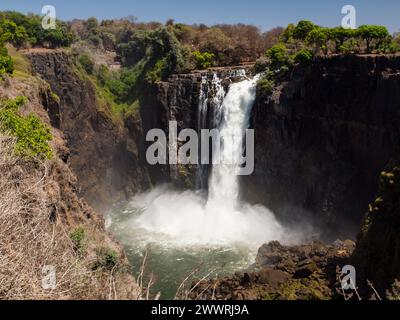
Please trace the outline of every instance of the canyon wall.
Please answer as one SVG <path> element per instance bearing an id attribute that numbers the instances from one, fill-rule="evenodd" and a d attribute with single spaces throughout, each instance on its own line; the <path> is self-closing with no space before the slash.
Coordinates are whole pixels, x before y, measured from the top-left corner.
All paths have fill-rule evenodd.
<path id="1" fill-rule="evenodd" d="M 59 98 L 59 109 L 49 112 L 52 124 L 63 132 L 67 141 L 70 152 L 70 163 L 78 178 L 80 193 L 96 210 L 103 212 L 116 201 L 126 199 L 136 193 L 149 187 L 150 182 L 145 163 L 141 156 L 143 152 L 143 140 L 140 119 L 130 118 L 123 122 L 115 119 L 110 111 L 110 106 L 100 98 L 92 81 L 85 75 L 79 74 L 75 67 L 69 54 L 62 50 L 34 50 L 27 53 L 35 73 L 48 83 Z"/>
<path id="2" fill-rule="evenodd" d="M 369 203 L 378 190 L 379 175 L 395 152 L 400 138 L 400 112 L 398 108 L 400 101 L 400 58 L 392 56 L 335 56 L 316 59 L 310 67 L 296 67 L 287 81 L 277 85 L 272 95 L 258 92 L 251 120 L 256 136 L 255 155 L 255 173 L 242 179 L 242 198 L 249 202 L 262 204 L 272 209 L 280 219 L 296 225 L 303 221 L 310 222 L 317 227 L 315 233 L 328 241 L 338 238 L 354 238 L 358 232 Z M 186 128 L 196 129 L 198 125 L 199 90 L 202 78 L 207 72 L 174 76 L 154 87 L 145 103 L 146 109 L 142 109 L 143 129 L 158 128 L 168 130 L 168 121 L 177 120 L 179 130 Z M 185 186 L 193 185 L 195 168 L 164 167 L 152 168 L 155 181 L 175 179 L 189 181 Z M 223 83 L 227 87 L 234 79 L 228 77 L 229 69 L 221 69 L 218 76 L 228 79 Z"/>
<path id="3" fill-rule="evenodd" d="M 393 154 L 400 138 L 398 129 L 400 117 L 397 107 L 400 101 L 399 58 L 388 56 L 335 56 L 318 59 L 309 67 L 296 67 L 287 82 L 280 83 L 271 95 L 258 92 L 251 120 L 256 136 L 254 175 L 242 178 L 242 198 L 252 203 L 260 203 L 272 209 L 280 219 L 297 225 L 302 219 L 324 228 L 323 237 L 329 240 L 338 237 L 355 237 L 368 204 L 377 192 L 379 174 L 386 165 Z M 102 108 L 93 85 L 89 80 L 79 77 L 74 70 L 70 57 L 62 51 L 34 52 L 28 55 L 36 72 L 49 83 L 60 98 L 60 111 L 49 109 L 52 123 L 64 132 L 71 150 L 71 164 L 78 177 L 82 195 L 98 210 L 106 207 L 116 200 L 126 198 L 153 185 L 171 181 L 180 188 L 195 188 L 197 166 L 150 166 L 146 164 L 145 155 L 146 149 L 151 143 L 145 143 L 144 133 L 156 128 L 169 132 L 168 121 L 178 121 L 178 131 L 188 128 L 198 129 L 200 87 L 205 76 L 210 82 L 215 72 L 222 80 L 222 85 L 227 89 L 230 83 L 241 79 L 234 77 L 235 68 L 224 68 L 182 75 L 174 75 L 169 80 L 147 87 L 141 100 L 140 119 L 129 119 L 123 123 L 111 120 L 106 108 Z M 207 123 L 211 124 L 213 111 L 209 109 Z"/>
<path id="4" fill-rule="evenodd" d="M 54 299 L 59 300 L 102 299 L 137 299 L 140 295 L 140 290 L 130 272 L 126 255 L 122 247 L 106 230 L 104 217 L 94 211 L 80 195 L 80 180 L 69 164 L 71 155 L 65 135 L 56 127 L 62 124 L 62 106 L 47 83 L 30 75 L 29 76 L 8 78 L 0 83 L 0 99 L 14 99 L 21 96 L 27 97 L 27 101 L 21 108 L 20 112 L 24 115 L 34 114 L 51 130 L 52 138 L 50 145 L 53 152 L 53 158 L 46 160 L 18 157 L 6 147 L 12 147 L 10 139 L 5 139 L 5 135 L 1 132 L 1 185 L 3 193 L 1 218 L 3 223 L 1 248 L 6 264 L 3 274 L 2 280 L 7 279 L 2 285 L 0 295 L 2 299 Z M 47 265 L 55 266 L 58 281 L 56 290 L 45 290 L 42 286 L 43 267 Z M 98 272 L 96 264 L 102 263 L 105 254 L 112 254 L 118 270 Z M 109 292 L 110 276 L 114 281 L 115 292 Z M 74 236 L 80 229 L 79 247 Z M 12 185 L 12 189 L 3 188 Z"/>
<path id="5" fill-rule="evenodd" d="M 398 145 L 400 137 L 400 58 L 393 56 L 334 56 L 325 58 L 319 58 L 309 67 L 297 67 L 290 76 L 290 80 L 277 86 L 271 96 L 259 92 L 252 116 L 252 125 L 255 130 L 256 143 L 255 150 L 255 174 L 243 179 L 243 195 L 246 200 L 264 204 L 274 210 L 281 219 L 297 223 L 304 218 L 322 227 L 324 238 L 331 240 L 337 237 L 354 237 L 358 231 L 364 214 L 377 191 L 380 173 L 393 155 Z"/>

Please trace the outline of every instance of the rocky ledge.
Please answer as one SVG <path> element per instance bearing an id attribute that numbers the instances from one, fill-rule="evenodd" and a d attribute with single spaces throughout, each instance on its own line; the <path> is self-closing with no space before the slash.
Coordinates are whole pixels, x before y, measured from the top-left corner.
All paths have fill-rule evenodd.
<path id="1" fill-rule="evenodd" d="M 321 242 L 314 242 L 310 244 L 290 247 L 282 245 L 278 242 L 272 242 L 264 245 L 260 248 L 254 265 L 247 271 L 237 273 L 233 276 L 224 278 L 193 283 L 194 289 L 190 297 L 193 299 L 230 300 L 322 300 L 331 299 L 338 295 L 338 270 L 347 265 L 355 247 L 355 242 L 349 241 L 337 241 L 331 245 L 327 245 Z"/>

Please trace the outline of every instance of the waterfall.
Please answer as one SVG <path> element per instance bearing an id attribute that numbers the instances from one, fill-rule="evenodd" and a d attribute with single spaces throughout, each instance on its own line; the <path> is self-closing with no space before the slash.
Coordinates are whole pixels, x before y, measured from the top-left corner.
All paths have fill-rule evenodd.
<path id="1" fill-rule="evenodd" d="M 226 204 L 233 205 L 237 203 L 239 196 L 239 183 L 237 173 L 237 169 L 240 164 L 239 161 L 243 151 L 243 144 L 244 132 L 249 126 L 250 112 L 252 109 L 256 95 L 256 84 L 258 77 L 249 80 L 245 80 L 231 85 L 228 93 L 224 99 L 219 111 L 222 117 L 219 121 L 219 129 L 222 140 L 220 159 L 221 163 L 213 167 L 212 173 L 209 186 L 209 200 L 215 202 L 222 202 Z"/>
<path id="2" fill-rule="evenodd" d="M 133 203 L 144 211 L 131 222 L 137 227 L 151 234 L 165 245 L 172 242 L 171 246 L 230 246 L 237 243 L 249 245 L 256 248 L 266 242 L 273 240 L 288 242 L 288 234 L 275 218 L 272 212 L 262 206 L 253 206 L 239 201 L 239 182 L 237 174 L 239 157 L 242 153 L 243 129 L 248 128 L 250 112 L 254 103 L 257 78 L 244 80 L 230 85 L 227 95 L 221 81 L 216 74 L 211 78 L 203 78 L 199 104 L 199 129 L 206 127 L 215 127 L 219 129 L 222 141 L 220 152 L 222 164 L 213 166 L 210 176 L 208 197 L 193 191 L 177 192 L 170 191 L 167 187 L 157 188 L 149 193 L 135 198 Z M 237 74 L 243 75 L 243 71 Z"/>
<path id="3" fill-rule="evenodd" d="M 207 75 L 203 76 L 200 89 L 198 112 L 198 129 L 199 137 L 201 137 L 200 133 L 202 129 L 210 129 L 218 127 L 221 121 L 221 114 L 220 110 L 226 94 L 225 90 L 222 84 L 222 79 L 220 79 L 217 73 L 213 73 L 211 82 L 209 80 Z M 197 179 L 196 183 L 197 189 L 203 190 L 207 187 L 206 181 L 208 177 L 206 165 L 198 164 Z M 209 114 L 209 110 L 213 111 L 212 119 L 208 122 Z M 199 152 L 200 158 L 201 156 L 201 152 Z"/>
<path id="4" fill-rule="evenodd" d="M 231 84 L 227 93 L 224 80 L 215 74 L 202 78 L 198 110 L 198 133 L 203 129 L 219 129 L 222 140 L 219 156 L 222 162 L 218 165 L 198 167 L 198 186 L 209 192 L 173 191 L 167 186 L 158 187 L 147 193 L 136 196 L 128 205 L 114 213 L 108 220 L 109 227 L 125 247 L 129 258 L 136 263 L 143 259 L 143 251 L 150 249 L 149 269 L 158 276 L 162 292 L 170 290 L 172 298 L 175 294 L 177 285 L 185 276 L 201 266 L 204 272 L 196 273 L 196 277 L 210 276 L 214 269 L 219 275 L 230 274 L 247 267 L 254 262 L 255 256 L 261 245 L 273 240 L 286 244 L 299 243 L 307 230 L 288 230 L 279 223 L 272 212 L 263 206 L 250 205 L 239 200 L 239 180 L 237 174 L 240 156 L 242 152 L 243 129 L 248 127 L 250 114 L 255 98 L 256 78 Z M 244 72 L 237 72 L 237 76 L 242 77 Z"/>

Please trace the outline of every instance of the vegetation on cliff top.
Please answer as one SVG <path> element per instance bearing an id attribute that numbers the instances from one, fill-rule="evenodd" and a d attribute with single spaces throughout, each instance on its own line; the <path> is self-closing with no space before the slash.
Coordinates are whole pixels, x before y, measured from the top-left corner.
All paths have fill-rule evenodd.
<path id="1" fill-rule="evenodd" d="M 382 26 L 366 25 L 361 26 L 357 29 L 345 29 L 341 27 L 331 28 L 326 28 L 316 25 L 310 21 L 304 20 L 295 25 L 291 24 L 283 31 L 279 42 L 266 51 L 266 53 L 255 63 L 255 72 L 265 72 L 259 83 L 259 89 L 268 94 L 272 93 L 271 84 L 277 80 L 284 79 L 294 65 L 308 66 L 316 56 L 335 54 L 385 53 L 394 53 L 400 50 L 399 39 L 395 39 L 391 36 L 386 28 Z"/>
<path id="2" fill-rule="evenodd" d="M 26 101 L 26 97 L 19 97 L 15 99 L 3 101 L 0 106 L 0 129 L 5 132 L 16 138 L 15 150 L 18 155 L 24 157 L 35 157 L 43 159 L 45 158 L 50 159 L 54 155 L 48 141 L 52 141 L 52 136 L 50 130 L 36 115 L 32 114 L 25 116 L 21 115 L 19 109 L 23 106 Z"/>

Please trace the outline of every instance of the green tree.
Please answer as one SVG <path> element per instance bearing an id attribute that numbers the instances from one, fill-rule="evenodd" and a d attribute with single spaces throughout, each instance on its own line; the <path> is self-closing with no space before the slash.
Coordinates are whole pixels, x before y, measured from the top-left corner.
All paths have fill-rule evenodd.
<path id="1" fill-rule="evenodd" d="M 329 29 L 329 39 L 335 42 L 335 44 L 336 52 L 340 52 L 340 48 L 346 40 L 350 39 L 357 36 L 357 31 L 352 29 L 347 29 L 340 27 L 335 28 Z"/>
<path id="2" fill-rule="evenodd" d="M 121 44 L 118 48 L 118 51 L 121 55 L 124 66 L 129 66 L 139 65 L 143 66 L 143 72 L 148 75 L 152 75 L 147 79 L 157 80 L 164 79 L 174 72 L 181 72 L 185 65 L 183 50 L 179 42 L 173 33 L 167 27 L 164 27 L 149 31 L 136 31 L 131 37 L 128 43 Z M 146 78 L 146 76 L 142 74 L 142 78 Z"/>
<path id="3" fill-rule="evenodd" d="M 290 42 L 294 35 L 295 25 L 293 24 L 289 24 L 285 30 L 283 32 L 280 38 L 282 42 Z"/>
<path id="4" fill-rule="evenodd" d="M 22 105 L 28 100 L 24 97 L 19 97 L 15 99 L 3 101 L 0 106 L 0 129 L 14 136 L 17 140 L 16 147 L 16 151 L 19 155 L 29 157 L 38 157 L 44 159 L 52 159 L 53 153 L 49 143 L 52 139 L 52 135 L 50 129 L 44 124 L 41 121 L 36 115 L 32 114 L 25 116 L 20 115 L 19 110 Z"/>
<path id="5" fill-rule="evenodd" d="M 310 32 L 315 29 L 319 27 L 310 21 L 306 20 L 301 20 L 294 29 L 293 32 L 293 37 L 298 40 L 305 40 Z"/>
<path id="6" fill-rule="evenodd" d="M 267 51 L 267 56 L 271 61 L 271 66 L 273 69 L 277 69 L 283 66 L 286 66 L 291 63 L 290 59 L 287 48 L 286 48 L 285 44 L 281 43 L 275 45 Z"/>
<path id="7" fill-rule="evenodd" d="M 312 61 L 313 57 L 313 54 L 311 50 L 307 49 L 301 49 L 295 56 L 294 60 L 297 64 L 298 63 L 303 66 L 309 65 Z"/>
<path id="8" fill-rule="evenodd" d="M 23 42 L 27 40 L 28 36 L 26 31 L 24 27 L 23 26 L 19 26 L 14 22 L 7 19 L 1 19 L 0 22 L 0 30 L 2 31 L 0 37 L 0 41 L 5 42 L 9 42 L 15 45 L 16 46 L 20 46 Z"/>
<path id="9" fill-rule="evenodd" d="M 364 40 L 366 41 L 366 47 L 367 53 L 370 53 L 372 48 L 371 49 L 371 44 L 373 40 L 383 41 L 386 38 L 390 36 L 388 31 L 386 27 L 374 25 L 364 25 L 359 27 L 358 32 L 359 36 Z"/>
<path id="10" fill-rule="evenodd" d="M 12 74 L 14 70 L 14 66 L 12 58 L 8 55 L 8 51 L 6 47 L 5 47 L 3 42 L 0 38 L 0 79 L 2 78 L 4 74 Z M 4 33 L 3 32 L 1 26 L 0 27 L 0 35 Z"/>
<path id="11" fill-rule="evenodd" d="M 327 43 L 329 38 L 329 29 L 323 28 L 316 28 L 311 31 L 308 35 L 306 39 L 306 42 L 310 45 L 314 46 L 317 52 L 318 51 L 322 50 L 326 55 L 328 52 L 328 47 Z"/>
<path id="12" fill-rule="evenodd" d="M 213 53 L 206 52 L 202 53 L 199 51 L 195 51 L 193 52 L 193 56 L 194 58 L 196 63 L 196 67 L 199 69 L 206 69 L 212 67 L 215 56 Z"/>

